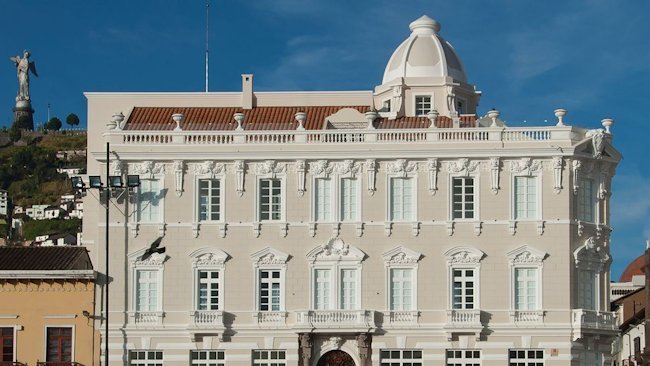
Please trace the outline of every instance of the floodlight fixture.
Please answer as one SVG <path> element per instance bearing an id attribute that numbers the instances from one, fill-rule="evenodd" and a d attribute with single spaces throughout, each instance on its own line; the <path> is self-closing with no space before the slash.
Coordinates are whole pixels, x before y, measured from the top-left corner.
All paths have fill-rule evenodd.
<path id="1" fill-rule="evenodd" d="M 127 175 L 127 186 L 130 188 L 135 188 L 140 186 L 140 176 L 138 175 Z"/>
<path id="2" fill-rule="evenodd" d="M 99 176 L 89 176 L 89 187 L 92 188 L 100 189 L 104 188 L 102 186 L 101 177 Z"/>
<path id="3" fill-rule="evenodd" d="M 109 187 L 114 188 L 122 188 L 123 186 L 123 182 L 122 177 L 121 175 L 117 175 L 115 176 L 109 176 Z"/>
<path id="4" fill-rule="evenodd" d="M 78 176 L 74 176 L 72 177 L 71 178 L 71 184 L 73 189 L 76 190 L 81 190 L 85 188 L 85 183 L 84 183 L 82 178 Z"/>

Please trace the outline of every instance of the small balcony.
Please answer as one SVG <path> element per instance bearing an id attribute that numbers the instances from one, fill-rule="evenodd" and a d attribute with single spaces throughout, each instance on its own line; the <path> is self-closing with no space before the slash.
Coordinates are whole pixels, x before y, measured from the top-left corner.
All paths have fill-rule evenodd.
<path id="1" fill-rule="evenodd" d="M 511 322 L 518 326 L 538 326 L 542 324 L 544 319 L 545 312 L 542 310 L 514 310 L 509 313 L 511 320 Z"/>
<path id="2" fill-rule="evenodd" d="M 596 334 L 614 336 L 618 333 L 617 317 L 615 312 L 590 310 L 584 309 L 574 309 L 572 312 L 572 317 L 573 339 L 575 341 L 581 338 L 586 334 Z"/>
<path id="3" fill-rule="evenodd" d="M 130 318 L 132 318 L 131 324 L 140 327 L 153 327 L 162 326 L 164 316 L 164 312 L 160 311 L 134 311 L 129 313 Z"/>
<path id="4" fill-rule="evenodd" d="M 376 326 L 374 318 L 374 311 L 368 310 L 309 310 L 305 311 L 296 311 L 296 328 L 309 328 L 313 330 L 326 331 L 330 330 L 335 331 L 346 330 L 356 332 L 367 332 L 373 330 Z"/>
<path id="5" fill-rule="evenodd" d="M 192 328 L 201 329 L 224 329 L 223 316 L 223 311 L 207 310 L 197 310 L 190 313 L 190 316 L 192 320 L 190 324 Z"/>
<path id="6" fill-rule="evenodd" d="M 454 333 L 474 333 L 477 340 L 480 340 L 480 335 L 483 329 L 483 326 L 481 322 L 481 311 L 478 309 L 453 309 L 451 310 L 447 310 L 447 321 L 444 328 L 447 332 L 448 339 L 451 340 Z"/>
<path id="7" fill-rule="evenodd" d="M 257 323 L 259 327 L 278 327 L 276 326 L 284 327 L 286 324 L 287 312 L 283 311 L 260 311 L 253 313 L 253 317 L 257 319 Z"/>
<path id="8" fill-rule="evenodd" d="M 418 325 L 419 311 L 397 311 L 393 310 L 384 312 L 384 325 L 388 325 L 392 327 L 410 327 Z"/>

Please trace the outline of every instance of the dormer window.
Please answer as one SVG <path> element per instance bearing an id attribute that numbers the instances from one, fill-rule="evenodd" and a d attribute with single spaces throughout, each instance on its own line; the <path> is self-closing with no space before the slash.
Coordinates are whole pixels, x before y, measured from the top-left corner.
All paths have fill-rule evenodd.
<path id="1" fill-rule="evenodd" d="M 382 107 L 379 112 L 390 112 L 391 110 L 391 100 L 389 99 L 382 101 Z"/>
<path id="2" fill-rule="evenodd" d="M 457 100 L 456 103 L 456 110 L 458 114 L 466 114 L 465 101 L 463 100 Z"/>
<path id="3" fill-rule="evenodd" d="M 427 95 L 428 96 L 416 96 L 415 99 L 415 115 L 418 116 L 426 116 L 431 110 L 431 96 Z"/>

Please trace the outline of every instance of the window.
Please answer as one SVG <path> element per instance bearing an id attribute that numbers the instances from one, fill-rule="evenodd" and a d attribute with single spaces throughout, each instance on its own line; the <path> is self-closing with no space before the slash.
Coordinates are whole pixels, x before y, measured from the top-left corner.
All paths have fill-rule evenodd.
<path id="1" fill-rule="evenodd" d="M 481 366 L 481 350 L 470 350 L 450 349 L 446 351 L 446 359 L 447 357 L 446 366 Z"/>
<path id="2" fill-rule="evenodd" d="M 380 366 L 422 366 L 422 350 L 392 349 L 382 349 L 380 352 Z"/>
<path id="3" fill-rule="evenodd" d="M 458 114 L 464 114 L 466 113 L 465 106 L 465 102 L 462 100 L 457 100 L 456 103 L 456 110 Z"/>
<path id="4" fill-rule="evenodd" d="M 334 304 L 338 304 L 338 308 L 342 310 L 356 310 L 358 301 L 357 299 L 358 295 L 358 273 L 357 269 L 341 269 L 338 273 L 338 286 L 333 286 L 336 279 L 332 278 L 333 273 L 336 273 L 336 266 L 333 266 L 334 270 L 330 269 L 314 269 L 313 273 L 314 279 L 314 310 L 325 310 L 332 309 Z"/>
<path id="5" fill-rule="evenodd" d="M 262 221 L 277 221 L 282 219 L 282 181 L 279 179 L 260 179 L 260 188 L 259 219 Z"/>
<path id="6" fill-rule="evenodd" d="M 595 222 L 595 204 L 594 181 L 591 179 L 580 178 L 580 182 L 579 184 L 580 188 L 578 191 L 578 199 L 577 216 L 579 220 L 589 222 Z"/>
<path id="7" fill-rule="evenodd" d="M 583 309 L 592 310 L 596 310 L 596 275 L 594 271 L 583 269 L 577 269 L 578 273 L 578 288 L 577 297 L 578 295 L 577 307 Z"/>
<path id="8" fill-rule="evenodd" d="M 475 216 L 475 196 L 474 177 L 454 177 L 452 180 L 453 191 L 452 192 L 452 219 L 473 219 Z"/>
<path id="9" fill-rule="evenodd" d="M 537 297 L 538 290 L 537 289 L 538 269 L 534 268 L 514 268 L 515 280 L 515 310 L 538 310 Z"/>
<path id="10" fill-rule="evenodd" d="M 138 191 L 137 216 L 139 222 L 144 223 L 158 223 L 162 221 L 162 202 L 163 198 L 162 193 L 162 181 L 159 179 L 141 179 Z"/>
<path id="11" fill-rule="evenodd" d="M 453 309 L 475 309 L 475 269 L 464 269 L 454 268 L 453 270 L 452 303 Z"/>
<path id="12" fill-rule="evenodd" d="M 345 178 L 341 180 L 341 200 L 340 204 L 341 210 L 340 217 L 341 215 L 341 221 L 347 222 L 359 220 L 358 211 L 358 180 L 354 178 Z"/>
<path id="13" fill-rule="evenodd" d="M 330 309 L 330 297 L 331 287 L 330 270 L 324 269 L 315 269 L 314 272 L 314 278 L 315 282 L 314 287 L 314 309 L 319 310 L 323 310 Z"/>
<path id="14" fill-rule="evenodd" d="M 225 352 L 220 350 L 191 350 L 190 353 L 190 361 L 191 366 L 225 366 Z"/>
<path id="15" fill-rule="evenodd" d="M 414 187 L 412 178 L 398 178 L 394 177 L 390 179 L 390 204 L 389 221 L 410 221 L 414 219 L 414 209 L 413 194 Z"/>
<path id="16" fill-rule="evenodd" d="M 514 218 L 519 220 L 524 219 L 537 219 L 537 177 L 530 177 L 518 176 L 514 178 Z"/>
<path id="17" fill-rule="evenodd" d="M 130 351 L 130 366 L 163 366 L 163 351 L 138 350 L 136 351 Z"/>
<path id="18" fill-rule="evenodd" d="M 198 217 L 199 221 L 217 221 L 221 220 L 221 210 L 222 206 L 221 197 L 221 181 L 217 179 L 199 179 L 198 184 L 199 198 L 198 207 Z"/>
<path id="19" fill-rule="evenodd" d="M 382 107 L 380 111 L 378 112 L 390 112 L 391 110 L 391 100 L 389 99 L 382 101 Z"/>
<path id="20" fill-rule="evenodd" d="M 430 112 L 431 110 L 431 96 L 416 96 L 415 99 L 415 115 L 418 116 L 423 116 Z"/>
<path id="21" fill-rule="evenodd" d="M 14 362 L 14 327 L 2 327 L 0 330 L 0 362 Z"/>
<path id="22" fill-rule="evenodd" d="M 327 178 L 317 178 L 314 182 L 314 212 L 315 222 L 332 221 L 332 188 L 331 179 Z"/>
<path id="23" fill-rule="evenodd" d="M 135 311 L 155 311 L 159 310 L 158 303 L 158 289 L 159 283 L 158 279 L 159 275 L 159 270 L 136 270 L 136 298 Z"/>
<path id="24" fill-rule="evenodd" d="M 47 339 L 46 362 L 72 362 L 72 327 L 48 327 L 46 333 Z"/>
<path id="25" fill-rule="evenodd" d="M 281 311 L 281 289 L 282 285 L 281 278 L 281 270 L 259 270 L 259 311 Z"/>
<path id="26" fill-rule="evenodd" d="M 400 311 L 413 310 L 413 269 L 401 269 L 395 268 L 390 270 L 390 310 L 396 310 Z"/>
<path id="27" fill-rule="evenodd" d="M 509 352 L 509 366 L 544 366 L 544 351 L 539 349 L 510 349 Z"/>
<path id="28" fill-rule="evenodd" d="M 357 309 L 357 288 L 358 278 L 357 273 L 359 272 L 355 269 L 342 269 L 340 275 L 341 280 L 340 291 L 340 308 L 344 310 L 353 310 Z"/>
<path id="29" fill-rule="evenodd" d="M 286 352 L 283 350 L 252 350 L 252 361 L 253 366 L 286 366 Z"/>
<path id="30" fill-rule="evenodd" d="M 197 310 L 220 310 L 220 272 L 215 270 L 198 270 L 198 289 Z"/>

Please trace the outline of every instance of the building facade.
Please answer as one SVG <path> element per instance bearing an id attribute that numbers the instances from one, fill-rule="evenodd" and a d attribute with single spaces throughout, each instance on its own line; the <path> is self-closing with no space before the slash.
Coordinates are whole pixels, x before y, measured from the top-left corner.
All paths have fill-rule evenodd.
<path id="1" fill-rule="evenodd" d="M 96 195 L 86 194 L 82 245 L 89 247 L 99 272 L 104 271 L 105 230 L 109 230 L 111 261 L 109 343 L 110 363 L 116 365 L 414 365 L 598 365 L 610 363 L 610 344 L 617 330 L 615 314 L 609 311 L 609 204 L 611 180 L 620 156 L 612 146 L 611 119 L 602 120 L 603 128 L 589 129 L 567 125 L 562 108 L 555 111 L 558 121 L 554 127 L 506 127 L 495 109 L 477 116 L 480 93 L 468 81 L 460 58 L 440 33 L 439 23 L 425 16 L 410 24 L 411 34 L 396 50 L 386 66 L 382 83 L 370 92 L 254 92 L 253 75 L 243 74 L 241 93 L 88 93 L 88 173 L 103 176 L 108 164 L 110 175 L 139 175 L 140 187 L 113 194 L 108 229 Z M 158 237 L 167 252 L 142 259 L 143 254 Z"/>
<path id="2" fill-rule="evenodd" d="M 94 331 L 95 273 L 86 249 L 78 247 L 73 248 L 51 247 L 0 247 L 0 332 L 0 365 L 65 366 L 89 366 L 97 364 L 99 334 Z"/>

